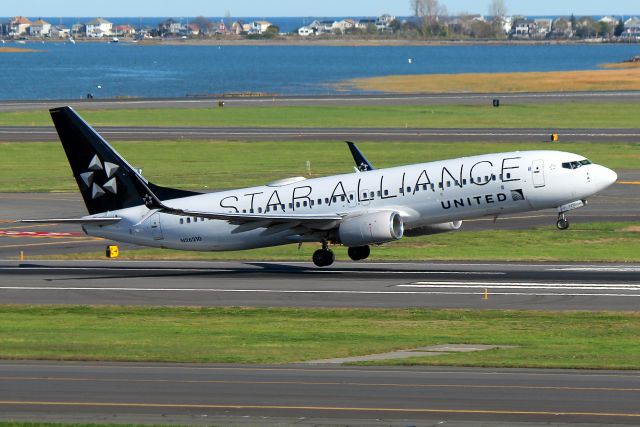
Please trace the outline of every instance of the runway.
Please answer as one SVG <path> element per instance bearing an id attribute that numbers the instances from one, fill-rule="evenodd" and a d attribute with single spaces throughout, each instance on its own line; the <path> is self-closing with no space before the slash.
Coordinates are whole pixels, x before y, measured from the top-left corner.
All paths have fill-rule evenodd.
<path id="1" fill-rule="evenodd" d="M 95 128 L 105 139 L 113 141 L 186 140 L 299 141 L 340 141 L 344 140 L 363 141 L 457 142 L 549 142 L 552 133 L 558 133 L 561 142 L 573 141 L 607 143 L 614 142 L 640 142 L 640 129 L 597 129 L 583 128 L 579 129 L 493 128 L 485 129 L 463 128 L 300 128 L 248 127 L 123 127 L 111 126 Z M 0 126 L 0 142 L 59 142 L 59 138 L 53 126 L 32 127 L 28 126 Z M 558 147 L 555 142 L 552 147 Z"/>
<path id="2" fill-rule="evenodd" d="M 638 310 L 640 306 L 640 265 L 614 265 L 479 263 L 339 263 L 321 270 L 308 262 L 291 263 L 258 262 L 114 261 L 36 261 L 30 262 L 0 261 L 0 298 L 4 304 L 77 304 L 209 306 L 292 307 L 341 307 L 519 309 L 554 310 Z"/>
<path id="3" fill-rule="evenodd" d="M 282 366 L 266 366 L 99 363 L 19 362 L 0 361 L 0 418 L 77 422 L 126 422 L 243 425 L 296 425 L 427 426 L 436 425 L 459 426 L 486 425 L 511 426 L 515 424 L 564 426 L 579 423 L 635 425 L 640 421 L 640 372 L 502 369 L 338 367 L 292 365 Z"/>
<path id="4" fill-rule="evenodd" d="M 344 94 L 297 96 L 264 95 L 260 96 L 237 96 L 220 94 L 199 98 L 168 98 L 98 99 L 88 100 L 82 99 L 15 101 L 0 101 L 0 112 L 5 111 L 46 110 L 64 105 L 70 105 L 75 108 L 86 109 L 193 108 L 218 108 L 219 101 L 223 101 L 225 108 L 257 106 L 323 106 L 420 105 L 491 105 L 494 99 L 500 99 L 503 105 L 519 103 L 554 103 L 563 102 L 600 103 L 604 102 L 627 103 L 640 101 L 640 91 L 587 91 L 583 92 L 533 93 L 448 93 L 420 94 L 364 94 L 360 95 Z"/>

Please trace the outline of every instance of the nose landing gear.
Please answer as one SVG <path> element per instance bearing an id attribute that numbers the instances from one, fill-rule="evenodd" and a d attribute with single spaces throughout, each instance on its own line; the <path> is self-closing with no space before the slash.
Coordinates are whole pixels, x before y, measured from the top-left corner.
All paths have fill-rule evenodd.
<path id="1" fill-rule="evenodd" d="M 560 212 L 562 213 L 559 213 L 558 218 L 556 225 L 559 230 L 565 230 L 569 228 L 570 224 L 564 212 Z"/>
<path id="2" fill-rule="evenodd" d="M 327 240 L 322 240 L 322 249 L 316 250 L 313 255 L 312 259 L 315 265 L 319 267 L 329 266 L 332 265 L 335 260 L 335 255 L 333 251 L 329 249 Z"/>

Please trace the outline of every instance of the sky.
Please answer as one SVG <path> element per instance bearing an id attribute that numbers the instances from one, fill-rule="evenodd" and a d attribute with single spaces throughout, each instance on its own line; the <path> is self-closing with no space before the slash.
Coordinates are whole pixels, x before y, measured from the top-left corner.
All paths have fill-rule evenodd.
<path id="1" fill-rule="evenodd" d="M 91 17 L 95 16 L 114 17 L 158 17 L 173 16 L 177 17 L 202 15 L 207 16 L 224 16 L 227 10 L 234 16 L 240 17 L 307 16 L 319 17 L 326 16 L 376 16 L 387 12 L 401 17 L 410 15 L 409 0 L 192 0 L 170 1 L 146 0 L 114 0 L 98 1 L 76 0 L 0 0 L 0 15 L 5 17 L 19 15 L 30 17 Z M 640 0 L 504 0 L 509 14 L 536 15 L 568 15 L 572 13 L 579 15 L 640 15 Z M 490 0 L 440 0 L 451 14 L 463 12 L 487 14 Z"/>

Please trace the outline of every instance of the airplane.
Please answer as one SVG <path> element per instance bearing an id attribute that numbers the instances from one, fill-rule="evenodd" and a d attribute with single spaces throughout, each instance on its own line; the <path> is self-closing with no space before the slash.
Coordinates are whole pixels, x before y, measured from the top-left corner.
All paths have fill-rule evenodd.
<path id="1" fill-rule="evenodd" d="M 230 251 L 307 242 L 321 243 L 321 248 L 314 252 L 312 259 L 317 267 L 330 266 L 336 258 L 329 245 L 340 244 L 348 247 L 348 256 L 355 261 L 369 258 L 370 247 L 406 238 L 459 230 L 464 220 L 554 208 L 558 211 L 557 228 L 563 230 L 569 227 L 567 212 L 585 205 L 587 198 L 605 189 L 617 180 L 616 173 L 577 154 L 557 151 L 522 151 L 479 155 L 376 170 L 354 143 L 348 143 L 356 165 L 352 173 L 315 178 L 296 177 L 281 179 L 262 186 L 205 193 L 162 187 L 149 182 L 69 106 L 49 110 L 89 214 L 81 218 L 29 220 L 23 222 L 80 224 L 87 235 L 145 246 L 195 251 Z"/>

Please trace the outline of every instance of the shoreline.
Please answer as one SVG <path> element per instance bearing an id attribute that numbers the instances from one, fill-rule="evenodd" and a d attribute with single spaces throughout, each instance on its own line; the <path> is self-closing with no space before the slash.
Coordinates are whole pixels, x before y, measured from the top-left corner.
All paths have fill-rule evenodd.
<path id="1" fill-rule="evenodd" d="M 200 39 L 196 38 L 184 39 L 173 38 L 161 39 L 146 39 L 137 41 L 132 38 L 120 37 L 118 44 L 136 44 L 148 46 L 253 46 L 299 46 L 312 47 L 316 46 L 325 47 L 355 47 L 378 46 L 398 47 L 409 46 L 519 46 L 546 45 L 590 45 L 613 44 L 627 44 L 629 43 L 601 40 L 454 40 L 423 40 L 401 39 L 367 38 L 326 38 L 310 37 L 302 38 L 298 36 L 282 36 L 269 39 L 250 39 L 243 37 L 232 37 Z M 34 39 L 26 41 L 28 45 L 34 43 L 40 44 L 45 43 L 69 43 L 69 39 Z M 106 37 L 102 39 L 75 39 L 75 43 L 112 43 L 111 37 Z"/>

